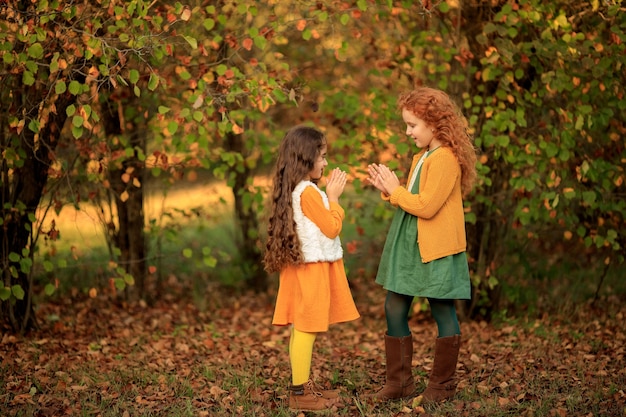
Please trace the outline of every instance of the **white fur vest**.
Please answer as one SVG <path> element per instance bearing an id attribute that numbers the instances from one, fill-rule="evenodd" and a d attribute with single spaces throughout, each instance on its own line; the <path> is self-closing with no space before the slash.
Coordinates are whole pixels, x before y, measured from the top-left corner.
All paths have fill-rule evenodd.
<path id="1" fill-rule="evenodd" d="M 317 262 L 330 262 L 338 260 L 342 258 L 343 252 L 340 240 L 338 236 L 333 239 L 327 237 L 314 222 L 305 216 L 302 210 L 301 203 L 301 196 L 306 187 L 311 186 L 320 193 L 326 208 L 330 208 L 329 202 L 326 194 L 321 190 L 311 181 L 301 181 L 295 188 L 292 194 L 292 203 L 297 230 L 304 258 L 306 263 Z"/>

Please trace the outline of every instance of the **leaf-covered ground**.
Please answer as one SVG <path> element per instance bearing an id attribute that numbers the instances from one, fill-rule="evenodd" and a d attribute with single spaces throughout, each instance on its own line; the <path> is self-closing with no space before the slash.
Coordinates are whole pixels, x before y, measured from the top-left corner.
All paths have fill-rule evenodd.
<path id="1" fill-rule="evenodd" d="M 289 369 L 287 353 L 289 329 L 272 327 L 273 295 L 235 294 L 212 288 L 206 292 L 206 308 L 200 310 L 188 299 L 170 294 L 151 307 L 143 303 L 119 303 L 104 297 L 76 299 L 40 305 L 37 313 L 42 329 L 24 337 L 4 333 L 0 339 L 0 416 L 297 416 L 286 408 Z M 510 319 L 495 325 L 482 322 L 462 322 L 463 342 L 458 369 L 459 391 L 454 401 L 426 409 L 413 400 L 371 404 L 362 395 L 378 388 L 384 380 L 384 331 L 383 290 L 372 284 L 355 281 L 352 290 L 363 318 L 354 322 L 337 325 L 317 339 L 313 361 L 313 375 L 318 383 L 342 389 L 343 404 L 321 415 L 359 416 L 403 416 L 407 415 L 462 416 L 626 416 L 625 307 L 618 298 L 589 303 L 561 317 L 547 315 L 539 319 Z M 413 364 L 419 387 L 423 389 L 432 361 L 435 326 L 428 312 L 416 312 L 411 321 L 415 347 Z"/>

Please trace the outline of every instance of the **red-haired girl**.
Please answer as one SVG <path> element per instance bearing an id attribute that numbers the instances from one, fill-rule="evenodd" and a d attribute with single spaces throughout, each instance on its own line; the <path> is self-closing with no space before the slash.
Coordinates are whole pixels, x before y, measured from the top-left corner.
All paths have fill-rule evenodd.
<path id="1" fill-rule="evenodd" d="M 476 153 L 465 119 L 447 94 L 439 90 L 426 87 L 421 87 L 400 96 L 398 105 L 407 128 L 406 133 L 421 150 L 413 159 L 407 184 L 403 186 L 394 172 L 383 164 L 369 164 L 368 169 L 368 181 L 381 192 L 381 197 L 397 208 L 389 230 L 375 281 L 387 290 L 385 305 L 387 332 L 385 336 L 386 362 L 386 384 L 372 396 L 378 399 L 393 399 L 414 396 L 415 386 L 412 370 L 413 343 L 408 323 L 409 313 L 414 297 L 426 297 L 438 328 L 433 365 L 427 388 L 422 394 L 424 402 L 437 402 L 451 398 L 455 393 L 457 383 L 455 376 L 461 336 L 454 300 L 470 298 L 470 279 L 467 259 L 463 199 L 471 190 L 476 177 Z"/>

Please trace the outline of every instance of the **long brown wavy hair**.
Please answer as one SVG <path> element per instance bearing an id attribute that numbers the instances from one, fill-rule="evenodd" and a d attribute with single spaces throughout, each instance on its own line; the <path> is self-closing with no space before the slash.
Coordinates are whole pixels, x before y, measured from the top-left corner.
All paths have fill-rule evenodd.
<path id="1" fill-rule="evenodd" d="M 446 147 L 450 148 L 455 155 L 461 168 L 461 184 L 463 196 L 465 196 L 471 191 L 476 180 L 476 150 L 473 143 L 473 139 L 469 132 L 467 120 L 455 104 L 445 92 L 427 87 L 419 87 L 411 91 L 401 94 L 398 100 L 398 106 L 401 111 L 405 109 L 411 112 L 417 117 L 425 121 L 435 129 L 434 136 Z"/>
<path id="2" fill-rule="evenodd" d="M 268 235 L 264 257 L 264 268 L 269 273 L 278 272 L 286 266 L 302 264 L 304 260 L 293 214 L 292 203 L 292 193 L 298 183 L 305 179 L 314 166 L 326 141 L 325 135 L 316 128 L 304 126 L 296 126 L 288 131 L 281 142 L 276 163 L 271 196 L 271 210 L 268 225 Z"/>

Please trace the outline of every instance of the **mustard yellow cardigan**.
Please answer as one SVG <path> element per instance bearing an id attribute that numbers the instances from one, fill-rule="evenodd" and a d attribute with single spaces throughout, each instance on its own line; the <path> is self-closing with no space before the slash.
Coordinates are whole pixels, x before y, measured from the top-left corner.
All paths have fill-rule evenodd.
<path id="1" fill-rule="evenodd" d="M 455 156 L 449 148 L 442 147 L 433 151 L 424 161 L 421 170 L 419 188 L 419 194 L 413 194 L 404 186 L 397 187 L 390 196 L 382 195 L 383 199 L 417 217 L 418 230 L 418 243 L 423 263 L 466 251 L 466 237 L 463 204 L 461 189 L 461 170 Z M 417 164 L 425 149 L 414 156 L 408 178 L 410 179 Z"/>

